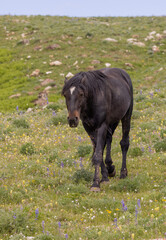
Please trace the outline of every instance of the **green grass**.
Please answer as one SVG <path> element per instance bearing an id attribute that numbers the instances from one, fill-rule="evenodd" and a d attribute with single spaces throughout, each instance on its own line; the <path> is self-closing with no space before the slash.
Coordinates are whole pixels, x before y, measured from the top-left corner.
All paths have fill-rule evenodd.
<path id="1" fill-rule="evenodd" d="M 165 147 L 166 129 L 166 101 L 165 52 L 166 36 L 163 32 L 165 28 L 165 17 L 109 18 L 77 18 L 41 16 L 0 16 L 0 158 L 0 239 L 5 240 L 27 239 L 32 236 L 34 240 L 66 239 L 119 239 L 150 239 L 165 238 L 165 197 L 166 191 L 165 178 L 166 151 Z M 105 67 L 105 63 L 111 63 L 111 67 L 119 67 L 125 69 L 132 78 L 134 90 L 134 108 L 130 136 L 130 148 L 127 159 L 128 177 L 123 180 L 119 179 L 121 164 L 121 149 L 119 143 L 121 139 L 121 124 L 117 129 L 114 135 L 112 146 L 112 158 L 116 167 L 116 176 L 106 185 L 101 185 L 101 193 L 94 193 L 90 191 L 94 170 L 91 163 L 92 147 L 91 141 L 85 132 L 81 123 L 75 130 L 68 127 L 67 120 L 67 113 L 64 98 L 60 95 L 65 77 L 68 72 L 74 73 Z M 53 79 L 55 83 L 48 94 L 48 106 L 44 109 L 34 105 L 34 101 L 45 88 L 40 82 L 48 78 Z M 140 47 L 129 44 L 126 40 L 133 37 L 145 43 L 145 47 Z M 159 40 L 154 33 L 154 40 L 144 41 L 151 31 L 164 35 Z M 51 67 L 49 63 L 56 60 L 61 61 L 63 65 Z M 40 74 L 35 77 L 30 74 L 36 69 L 40 69 Z M 160 51 L 155 53 L 151 50 L 154 45 L 158 46 Z M 116 43 L 104 41 L 108 37 L 116 39 Z M 49 46 L 59 44 L 58 48 L 51 50 Z M 29 114 L 25 111 L 30 107 L 34 109 Z M 21 97 L 15 98 L 9 97 L 19 93 Z M 99 64 L 93 64 L 92 60 L 100 60 Z M 127 208 L 124 212 L 122 206 L 122 200 Z M 133 67 L 124 64 L 129 62 Z"/>

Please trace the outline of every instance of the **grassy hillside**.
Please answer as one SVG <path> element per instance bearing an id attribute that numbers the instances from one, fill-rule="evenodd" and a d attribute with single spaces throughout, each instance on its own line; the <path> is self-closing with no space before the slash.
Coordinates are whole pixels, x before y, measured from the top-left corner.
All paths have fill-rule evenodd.
<path id="1" fill-rule="evenodd" d="M 110 18 L 77 18 L 41 16 L 32 17 L 22 16 L 0 16 L 0 178 L 0 239 L 6 240 L 29 239 L 138 239 L 148 239 L 165 238 L 165 197 L 166 131 L 166 34 L 166 17 Z M 110 180 L 109 185 L 102 185 L 100 193 L 89 192 L 94 170 L 90 159 L 92 152 L 91 142 L 80 123 L 78 129 L 69 129 L 66 120 L 66 108 L 61 92 L 65 76 L 70 72 L 74 74 L 80 71 L 84 71 L 103 68 L 109 63 L 114 67 L 124 68 L 131 76 L 134 88 L 134 108 L 130 138 L 131 143 L 127 161 L 128 167 L 128 178 L 124 180 L 119 179 L 121 164 L 121 152 L 119 144 L 121 137 L 121 125 L 115 132 L 112 149 L 112 156 L 117 172 L 116 177 Z M 45 100 L 46 108 L 33 104 L 42 91 L 47 91 L 48 96 Z M 51 83 L 44 84 L 45 79 L 52 79 Z M 27 112 L 27 108 L 33 108 L 32 112 Z M 59 65 L 54 61 L 60 61 Z"/>

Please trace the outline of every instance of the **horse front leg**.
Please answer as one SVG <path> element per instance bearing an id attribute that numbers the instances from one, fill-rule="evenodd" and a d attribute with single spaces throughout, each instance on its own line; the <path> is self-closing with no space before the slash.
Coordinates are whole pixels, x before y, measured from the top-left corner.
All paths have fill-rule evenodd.
<path id="1" fill-rule="evenodd" d="M 101 166 L 102 174 L 103 176 L 105 173 L 105 177 L 107 175 L 105 166 L 103 162 L 103 154 L 105 145 L 107 130 L 107 126 L 104 122 L 104 124 L 102 124 L 100 128 L 99 128 L 97 132 L 96 147 L 93 156 L 92 161 L 95 167 L 95 172 L 92 186 L 91 187 L 91 191 L 100 191 L 100 168 Z"/>

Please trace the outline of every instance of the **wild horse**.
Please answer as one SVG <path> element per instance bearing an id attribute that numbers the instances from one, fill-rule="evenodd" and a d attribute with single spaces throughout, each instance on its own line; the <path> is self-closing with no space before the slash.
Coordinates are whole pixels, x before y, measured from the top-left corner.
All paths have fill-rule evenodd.
<path id="1" fill-rule="evenodd" d="M 121 119 L 122 125 L 122 139 L 120 142 L 122 153 L 122 166 L 120 176 L 120 178 L 124 178 L 127 176 L 126 157 L 129 146 L 129 138 L 130 124 L 133 106 L 133 89 L 130 77 L 124 70 L 116 68 L 104 68 L 96 71 L 80 72 L 67 81 L 66 80 L 62 90 L 62 94 L 65 98 L 68 111 L 68 122 L 71 127 L 77 127 L 77 126 L 81 118 L 84 128 L 90 137 L 94 147 L 92 161 L 95 166 L 95 173 L 91 190 L 94 191 L 100 191 L 100 183 L 109 181 L 108 176 L 111 177 L 115 176 L 116 171 L 111 158 L 111 143 L 113 134 Z M 106 146 L 106 152 L 105 165 L 103 159 L 103 153 Z M 102 178 L 100 182 L 100 173 L 99 172 L 101 166 Z"/>

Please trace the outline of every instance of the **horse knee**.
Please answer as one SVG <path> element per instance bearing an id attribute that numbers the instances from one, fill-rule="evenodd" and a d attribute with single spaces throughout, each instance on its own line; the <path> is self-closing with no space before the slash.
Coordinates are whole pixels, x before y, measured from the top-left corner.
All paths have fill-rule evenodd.
<path id="1" fill-rule="evenodd" d="M 97 165 L 101 166 L 102 160 L 103 160 L 102 155 L 103 154 L 98 154 L 94 153 L 92 159 L 92 163 L 93 165 Z"/>
<path id="2" fill-rule="evenodd" d="M 121 147 L 122 151 L 128 151 L 129 145 L 130 145 L 129 140 L 129 138 L 125 139 L 122 139 L 120 142 Z"/>

